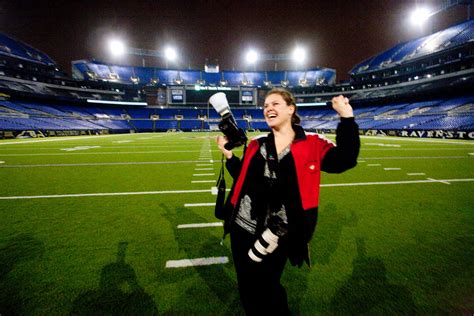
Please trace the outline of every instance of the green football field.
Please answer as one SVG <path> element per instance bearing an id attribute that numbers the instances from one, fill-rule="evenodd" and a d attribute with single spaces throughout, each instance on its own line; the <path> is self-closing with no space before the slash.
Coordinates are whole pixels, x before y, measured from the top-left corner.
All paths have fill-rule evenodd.
<path id="1" fill-rule="evenodd" d="M 213 213 L 213 191 L 220 167 L 220 155 L 214 143 L 215 133 L 164 133 L 160 134 L 135 134 L 31 140 L 0 140 L 0 315 L 128 314 L 141 315 L 154 314 L 242 315 L 228 237 L 221 246 L 222 228 Z M 318 227 L 311 244 L 312 267 L 297 268 L 287 265 L 282 281 L 288 292 L 290 308 L 295 315 L 402 314 L 473 314 L 474 308 L 474 142 L 466 141 L 364 137 L 357 167 L 341 175 L 323 174 Z"/>

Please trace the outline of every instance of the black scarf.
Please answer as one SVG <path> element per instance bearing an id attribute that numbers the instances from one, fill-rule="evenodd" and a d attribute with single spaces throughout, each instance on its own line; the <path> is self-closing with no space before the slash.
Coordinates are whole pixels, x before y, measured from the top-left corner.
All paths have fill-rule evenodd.
<path id="1" fill-rule="evenodd" d="M 283 195 L 281 179 L 279 175 L 279 165 L 278 156 L 275 144 L 274 134 L 270 132 L 265 141 L 261 146 L 265 146 L 266 150 L 266 157 L 262 157 L 261 155 L 256 155 L 257 157 L 249 170 L 249 174 L 253 175 L 251 180 L 247 189 L 247 193 L 250 197 L 252 202 L 251 217 L 252 219 L 257 220 L 257 232 L 263 232 L 265 221 L 270 213 L 278 212 L 282 208 Z M 270 173 L 270 177 L 264 176 L 265 164 L 267 162 Z M 272 177 L 275 175 L 276 179 Z"/>

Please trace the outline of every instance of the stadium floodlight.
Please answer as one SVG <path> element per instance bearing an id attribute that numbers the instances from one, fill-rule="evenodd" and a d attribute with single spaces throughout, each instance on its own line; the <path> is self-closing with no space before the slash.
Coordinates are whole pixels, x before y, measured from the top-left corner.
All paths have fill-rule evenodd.
<path id="1" fill-rule="evenodd" d="M 177 53 L 175 49 L 171 47 L 167 47 L 164 52 L 165 53 L 165 57 L 167 61 L 175 61 L 177 58 Z"/>
<path id="2" fill-rule="evenodd" d="M 418 7 L 411 13 L 410 20 L 412 25 L 421 26 L 431 17 L 432 13 L 428 8 L 424 7 Z"/>
<path id="3" fill-rule="evenodd" d="M 126 47 L 123 41 L 116 39 L 111 39 L 109 42 L 109 49 L 112 55 L 115 56 L 121 56 L 125 54 L 126 52 Z"/>
<path id="4" fill-rule="evenodd" d="M 251 49 L 247 52 L 246 57 L 246 59 L 247 63 L 251 64 L 255 64 L 258 59 L 258 54 L 255 50 Z"/>
<path id="5" fill-rule="evenodd" d="M 300 64 L 304 62 L 306 58 L 306 51 L 304 48 L 300 47 L 296 47 L 293 51 L 292 54 L 292 58 L 296 63 L 300 63 Z"/>

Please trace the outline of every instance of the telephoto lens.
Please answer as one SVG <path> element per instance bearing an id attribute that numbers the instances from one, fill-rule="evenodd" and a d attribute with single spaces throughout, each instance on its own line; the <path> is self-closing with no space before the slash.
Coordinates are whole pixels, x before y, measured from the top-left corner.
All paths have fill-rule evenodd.
<path id="1" fill-rule="evenodd" d="M 279 238 L 284 236 L 288 231 L 288 226 L 286 216 L 286 214 L 282 217 L 279 212 L 271 214 L 268 220 L 268 227 L 257 240 L 249 251 L 248 254 L 251 259 L 256 262 L 261 262 L 266 255 L 273 253 L 278 246 Z"/>
<path id="2" fill-rule="evenodd" d="M 254 246 L 249 250 L 248 254 L 251 259 L 256 262 L 261 262 L 265 256 L 273 252 L 278 246 L 279 236 L 275 235 L 268 227 L 254 244 Z"/>

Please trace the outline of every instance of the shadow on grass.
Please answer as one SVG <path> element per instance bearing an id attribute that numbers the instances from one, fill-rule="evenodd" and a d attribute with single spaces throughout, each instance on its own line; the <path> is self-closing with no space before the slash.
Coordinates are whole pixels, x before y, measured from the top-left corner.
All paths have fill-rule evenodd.
<path id="1" fill-rule="evenodd" d="M 339 245 L 342 233 L 344 227 L 353 227 L 357 226 L 358 219 L 354 211 L 349 214 L 338 211 L 335 204 L 331 203 L 321 208 L 321 210 L 318 215 L 318 224 L 310 245 L 312 252 L 311 257 L 313 268 L 315 264 L 326 265 L 330 263 L 331 256 L 335 253 Z M 310 271 L 305 265 L 298 269 L 287 264 L 282 280 L 287 288 L 289 304 L 293 314 L 298 315 L 302 313 L 301 308 L 301 304 L 308 287 L 308 279 Z"/>
<path id="2" fill-rule="evenodd" d="M 292 315 L 300 315 L 304 313 L 301 307 L 302 300 L 303 300 L 308 289 L 308 279 L 310 270 L 305 264 L 300 268 L 292 266 L 288 261 L 284 272 L 282 276 L 282 283 L 286 289 L 288 297 L 288 304 Z"/>
<path id="3" fill-rule="evenodd" d="M 24 262 L 41 258 L 45 250 L 43 243 L 35 239 L 29 234 L 20 234 L 9 241 L 5 247 L 0 249 L 0 315 L 20 315 L 26 312 L 23 308 L 23 299 L 21 295 L 23 285 L 27 285 L 31 280 L 30 270 L 19 268 L 14 277 L 9 278 L 9 273 Z"/>
<path id="4" fill-rule="evenodd" d="M 85 292 L 77 297 L 73 304 L 71 315 L 154 315 L 158 314 L 156 306 L 152 298 L 139 286 L 134 269 L 124 261 L 128 244 L 127 242 L 120 242 L 118 246 L 117 260 L 103 267 L 101 271 L 100 286 L 99 290 L 92 290 Z"/>
<path id="5" fill-rule="evenodd" d="M 326 265 L 330 263 L 330 259 L 339 246 L 342 231 L 344 227 L 353 227 L 357 226 L 358 220 L 357 216 L 353 210 L 350 214 L 338 211 L 336 204 L 331 203 L 321 209 L 318 216 L 319 218 L 318 223 L 311 246 L 314 254 L 312 255 L 313 264 L 319 264 Z"/>
<path id="6" fill-rule="evenodd" d="M 180 249 L 186 253 L 188 259 L 199 258 L 210 256 L 215 257 L 227 256 L 232 261 L 232 256 L 228 248 L 220 245 L 220 238 L 209 233 L 209 229 L 219 229 L 220 234 L 223 228 L 205 228 L 190 230 L 177 228 L 178 224 L 201 223 L 207 222 L 208 220 L 191 211 L 190 209 L 182 207 L 177 207 L 174 213 L 167 205 L 159 204 L 164 211 L 165 216 L 172 226 L 174 231 L 174 235 Z M 225 269 L 224 265 L 212 265 L 208 266 L 198 266 L 192 267 L 206 284 L 209 289 L 215 296 L 225 307 L 218 313 L 224 315 L 229 315 L 242 314 L 237 286 L 236 282 L 229 277 Z M 208 297 L 197 289 L 192 287 L 186 291 L 186 297 L 182 299 L 183 304 L 187 304 L 195 300 L 200 300 L 200 304 L 205 304 Z M 181 218 L 186 218 L 186 222 L 182 222 Z M 178 268 L 181 269 L 190 269 L 188 268 Z M 173 314 L 172 310 L 169 314 Z"/>
<path id="7" fill-rule="evenodd" d="M 386 268 L 382 260 L 375 258 L 367 257 L 364 239 L 357 239 L 357 250 L 358 254 L 353 263 L 353 272 L 351 276 L 336 292 L 330 305 L 330 314 L 335 315 L 348 315 L 363 314 L 367 313 L 381 315 L 413 315 L 417 312 L 416 307 L 411 294 L 407 288 L 389 283 L 386 274 Z"/>

